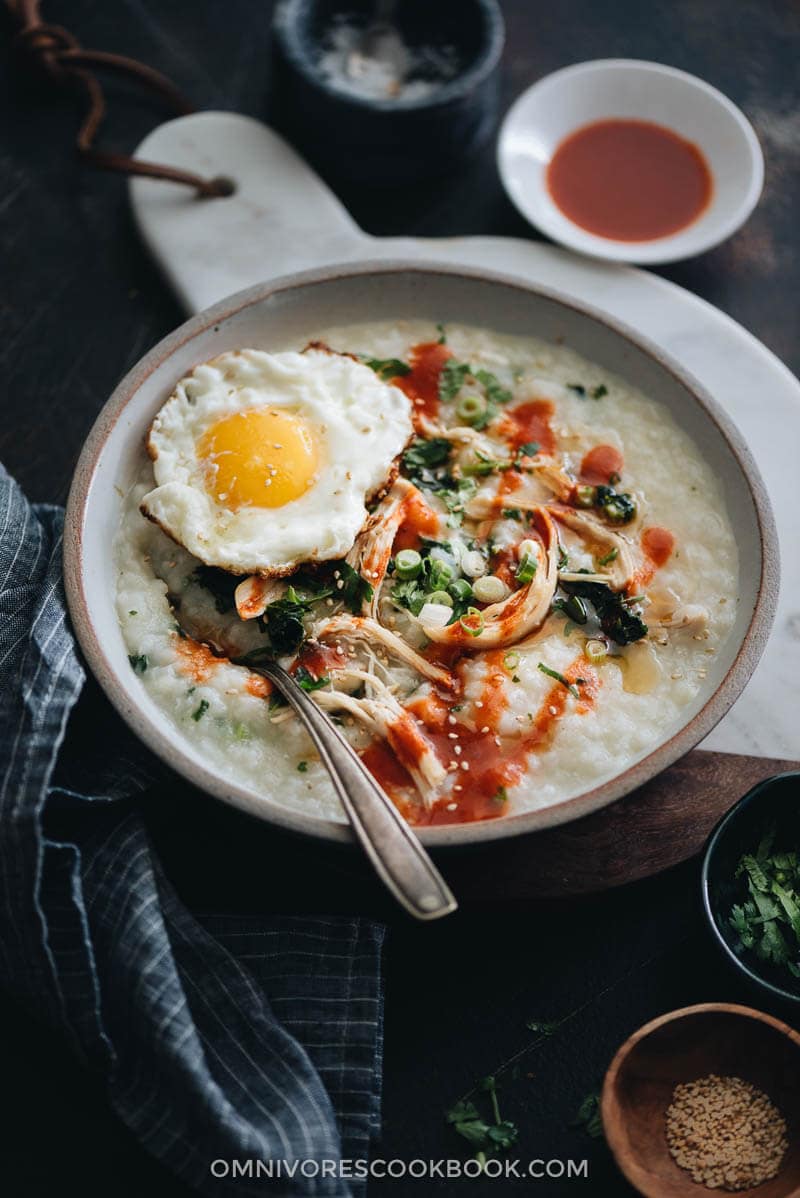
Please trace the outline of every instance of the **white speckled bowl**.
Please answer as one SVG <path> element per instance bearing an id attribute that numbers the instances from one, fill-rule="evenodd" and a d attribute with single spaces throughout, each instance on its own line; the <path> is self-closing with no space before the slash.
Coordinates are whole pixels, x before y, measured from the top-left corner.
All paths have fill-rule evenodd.
<path id="1" fill-rule="evenodd" d="M 760 196 L 764 177 L 763 155 L 756 135 L 748 119 L 726 96 L 701 79 L 661 63 L 624 59 L 605 59 L 571 65 L 542 78 L 519 97 L 505 117 L 498 142 L 498 168 L 507 193 L 524 217 L 553 239 L 581 253 L 604 259 L 646 264 L 675 261 L 705 252 L 734 233 L 750 215 Z M 711 169 L 714 187 L 710 203 L 697 219 L 676 233 L 646 241 L 620 241 L 592 234 L 569 219 L 554 203 L 546 184 L 546 170 L 557 147 L 566 136 L 590 122 L 614 117 L 646 120 L 665 126 L 700 147 Z"/>
<path id="2" fill-rule="evenodd" d="M 607 805 L 649 779 L 697 744 L 725 714 L 748 680 L 765 645 L 778 597 L 778 546 L 771 510 L 761 478 L 743 439 L 715 401 L 673 361 L 620 324 L 560 296 L 496 274 L 412 263 L 363 263 L 294 275 L 239 292 L 194 317 L 150 351 L 121 382 L 98 417 L 79 461 L 68 502 L 65 535 L 65 579 L 71 618 L 89 665 L 120 714 L 151 749 L 192 782 L 217 797 L 277 825 L 331 840 L 349 839 L 346 825 L 297 812 L 230 780 L 223 770 L 211 765 L 168 720 L 131 669 L 115 611 L 115 575 L 112 546 L 124 495 L 133 481 L 146 429 L 178 379 L 196 364 L 229 349 L 250 345 L 276 351 L 327 325 L 405 317 L 469 323 L 516 335 L 536 334 L 550 341 L 562 340 L 589 359 L 615 371 L 668 408 L 701 449 L 722 483 L 739 546 L 741 575 L 738 615 L 732 634 L 710 668 L 703 690 L 687 708 L 682 722 L 667 733 L 660 744 L 617 776 L 553 807 L 490 821 L 419 829 L 420 838 L 428 845 L 465 844 L 507 837 L 569 821 Z"/>

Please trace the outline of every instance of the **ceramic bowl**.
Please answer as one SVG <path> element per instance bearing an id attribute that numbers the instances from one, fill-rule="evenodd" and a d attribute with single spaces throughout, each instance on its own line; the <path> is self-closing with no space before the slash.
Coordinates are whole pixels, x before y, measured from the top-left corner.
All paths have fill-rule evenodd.
<path id="1" fill-rule="evenodd" d="M 600 1103 L 604 1134 L 621 1171 L 645 1198 L 694 1198 L 714 1192 L 697 1183 L 670 1157 L 664 1121 L 676 1085 L 713 1074 L 740 1077 L 762 1090 L 780 1110 L 789 1128 L 789 1146 L 779 1175 L 758 1187 L 737 1192 L 762 1198 L 795 1198 L 800 1192 L 800 1141 L 797 1137 L 800 1115 L 800 1034 L 780 1020 L 750 1008 L 731 1004 L 709 1003 L 677 1010 L 653 1020 L 633 1034 L 618 1051 L 606 1074 Z"/>
<path id="2" fill-rule="evenodd" d="M 729 919 L 732 904 L 741 902 L 740 884 L 734 875 L 741 856 L 754 850 L 767 828 L 775 824 L 777 847 L 788 846 L 800 850 L 800 772 L 789 772 L 763 781 L 746 794 L 723 818 L 709 838 L 702 865 L 702 892 L 705 915 L 714 940 L 730 965 L 762 999 L 787 1004 L 800 1015 L 800 978 L 793 982 L 787 973 L 761 961 L 752 953 L 742 951 L 738 936 L 730 926 Z"/>
<path id="3" fill-rule="evenodd" d="M 751 213 L 761 194 L 764 172 L 762 151 L 752 126 L 740 110 L 720 92 L 700 79 L 664 64 L 625 59 L 609 59 L 583 63 L 564 68 L 540 80 L 520 96 L 503 121 L 498 146 L 498 164 L 502 181 L 513 203 L 530 222 L 553 239 L 577 251 L 600 258 L 645 264 L 674 261 L 699 254 L 722 242 L 740 227 Z M 546 169 L 556 149 L 566 136 L 590 122 L 613 117 L 635 118 L 663 125 L 698 146 L 710 166 L 715 186 L 710 203 L 693 223 L 673 234 L 645 242 L 618 241 L 594 235 L 570 220 L 555 204 L 546 185 Z"/>
<path id="4" fill-rule="evenodd" d="M 335 840 L 348 840 L 346 825 L 291 810 L 269 796 L 233 783 L 221 767 L 211 765 L 158 707 L 130 665 L 116 615 L 113 543 L 123 499 L 141 465 L 145 432 L 176 383 L 190 368 L 227 350 L 252 345 L 272 351 L 304 343 L 313 332 L 334 324 L 408 317 L 463 322 L 517 335 L 536 333 L 547 341 L 563 342 L 663 403 L 698 445 L 721 483 L 738 541 L 741 576 L 736 621 L 727 642 L 712 660 L 702 690 L 653 749 L 622 772 L 555 806 L 495 820 L 417 829 L 428 845 L 479 843 L 563 823 L 605 806 L 648 780 L 696 745 L 728 710 L 750 677 L 766 641 L 777 601 L 778 553 L 774 523 L 764 487 L 746 444 L 721 408 L 680 366 L 625 326 L 556 294 L 492 273 L 405 262 L 350 265 L 305 273 L 261 284 L 223 300 L 187 322 L 148 353 L 120 383 L 98 418 L 81 455 L 68 501 L 65 534 L 65 577 L 70 614 L 86 659 L 113 703 L 143 741 L 184 776 L 213 795 L 284 827 Z"/>

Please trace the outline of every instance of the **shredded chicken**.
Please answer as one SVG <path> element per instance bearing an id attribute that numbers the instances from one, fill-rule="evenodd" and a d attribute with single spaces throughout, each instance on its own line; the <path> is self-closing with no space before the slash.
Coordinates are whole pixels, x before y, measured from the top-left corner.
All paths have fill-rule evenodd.
<path id="1" fill-rule="evenodd" d="M 696 636 L 706 631 L 709 619 L 709 612 L 704 606 L 692 604 L 679 604 L 674 610 L 656 619 L 649 617 L 650 621 L 665 629 L 686 629 Z"/>
<path id="2" fill-rule="evenodd" d="M 370 617 L 351 616 L 343 612 L 317 625 L 314 631 L 315 638 L 322 640 L 339 637 L 346 640 L 359 640 L 381 645 L 389 655 L 402 661 L 426 678 L 448 688 L 453 687 L 453 678 L 448 671 L 423 657 L 410 647 L 399 637 Z"/>
<path id="3" fill-rule="evenodd" d="M 422 625 L 427 637 L 436 643 L 459 646 L 462 650 L 475 652 L 511 645 L 532 634 L 543 622 L 549 613 L 557 582 L 558 544 L 556 531 L 546 507 L 538 507 L 532 514 L 542 538 L 537 551 L 537 569 L 532 581 L 500 602 L 487 606 L 482 612 L 482 625 L 478 633 L 470 632 L 460 621 L 441 627 Z"/>
<path id="4" fill-rule="evenodd" d="M 268 604 L 280 598 L 285 591 L 286 585 L 285 580 L 274 578 L 263 578 L 255 574 L 244 579 L 236 587 L 234 597 L 238 615 L 243 620 L 255 619 L 263 614 Z"/>
<path id="5" fill-rule="evenodd" d="M 327 710 L 344 710 L 364 724 L 372 735 L 385 738 L 399 760 L 409 773 L 426 807 L 430 806 L 436 797 L 437 790 L 446 776 L 446 770 L 436 755 L 434 747 L 419 724 L 410 713 L 403 708 L 387 686 L 373 675 L 363 671 L 349 668 L 341 672 L 364 683 L 367 693 L 362 699 L 335 690 L 315 692 L 314 697 L 320 706 Z"/>
<path id="6" fill-rule="evenodd" d="M 371 515 L 359 534 L 346 559 L 347 563 L 369 582 L 373 588 L 371 598 L 363 603 L 363 615 L 376 619 L 378 608 L 378 591 L 385 576 L 394 540 L 405 513 L 407 499 L 417 489 L 404 478 L 398 478 L 390 490 Z"/>
<path id="7" fill-rule="evenodd" d="M 615 551 L 616 555 L 612 562 L 608 562 L 608 571 L 603 580 L 613 591 L 621 591 L 625 589 L 635 573 L 632 546 L 625 536 L 611 528 L 595 515 L 587 511 L 552 504 L 548 510 L 558 522 L 578 533 L 591 549 L 596 557 L 602 558 Z"/>

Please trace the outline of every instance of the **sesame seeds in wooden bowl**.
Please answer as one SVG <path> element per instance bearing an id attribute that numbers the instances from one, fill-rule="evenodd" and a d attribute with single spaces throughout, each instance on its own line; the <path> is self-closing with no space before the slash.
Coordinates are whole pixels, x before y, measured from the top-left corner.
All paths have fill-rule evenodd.
<path id="1" fill-rule="evenodd" d="M 606 1139 L 623 1174 L 647 1198 L 702 1198 L 703 1194 L 731 1192 L 763 1198 L 797 1198 L 800 1194 L 800 1034 L 776 1018 L 749 1008 L 732 1004 L 708 1003 L 671 1012 L 642 1027 L 621 1046 L 607 1072 L 602 1095 L 601 1109 Z"/>

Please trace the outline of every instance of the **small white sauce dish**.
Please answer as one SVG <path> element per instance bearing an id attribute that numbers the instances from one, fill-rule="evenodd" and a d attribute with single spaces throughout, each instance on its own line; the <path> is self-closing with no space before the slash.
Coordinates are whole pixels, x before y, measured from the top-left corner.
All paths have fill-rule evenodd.
<path id="1" fill-rule="evenodd" d="M 663 64 L 638 60 L 606 59 L 572 65 L 546 76 L 523 93 L 513 105 L 502 124 L 498 145 L 498 167 L 506 192 L 523 216 L 546 235 L 580 253 L 609 260 L 651 264 L 675 261 L 697 255 L 721 243 L 742 225 L 754 209 L 763 187 L 764 163 L 761 148 L 749 120 L 726 96 L 699 78 Z M 610 118 L 630 118 L 658 123 L 696 145 L 705 157 L 714 179 L 710 202 L 692 223 L 669 235 L 645 241 L 622 241 L 596 235 L 574 223 L 557 207 L 547 187 L 547 166 L 563 139 L 586 124 Z"/>

